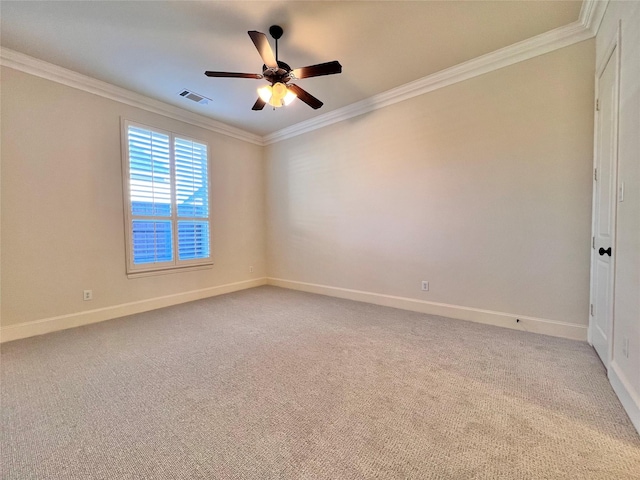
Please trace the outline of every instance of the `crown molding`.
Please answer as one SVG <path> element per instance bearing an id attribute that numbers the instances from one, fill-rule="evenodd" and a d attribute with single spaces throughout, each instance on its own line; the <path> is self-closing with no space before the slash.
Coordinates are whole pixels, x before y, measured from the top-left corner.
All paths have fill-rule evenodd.
<path id="1" fill-rule="evenodd" d="M 394 104 L 513 64 L 592 38 L 595 34 L 583 24 L 583 19 L 481 56 L 374 96 L 283 129 L 263 137 L 264 144 L 268 145 L 284 140 Z M 588 21 L 595 23 L 601 9 L 594 6 L 589 8 Z M 605 2 L 591 1 L 585 2 L 599 4 Z"/>
<path id="2" fill-rule="evenodd" d="M 212 119 L 131 91 L 78 73 L 6 48 L 0 48 L 0 65 L 4 66 L 75 88 L 106 98 L 151 112 L 165 116 L 224 135 L 258 145 L 263 145 L 263 140 L 261 136 L 230 126 Z"/>
<path id="3" fill-rule="evenodd" d="M 584 0 L 582 4 L 579 18 L 579 22 L 587 29 L 591 32 L 593 36 L 597 35 L 599 29 L 610 0 Z"/>

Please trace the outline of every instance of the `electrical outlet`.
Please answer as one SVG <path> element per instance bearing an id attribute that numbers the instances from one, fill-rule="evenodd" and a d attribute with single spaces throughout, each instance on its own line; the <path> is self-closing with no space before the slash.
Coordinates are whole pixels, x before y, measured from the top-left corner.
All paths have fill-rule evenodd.
<path id="1" fill-rule="evenodd" d="M 428 291 L 429 289 L 429 282 L 427 281 L 422 281 L 421 284 L 421 290 L 424 291 Z"/>
<path id="2" fill-rule="evenodd" d="M 83 300 L 86 301 L 92 300 L 92 290 L 84 290 L 83 293 Z"/>
<path id="3" fill-rule="evenodd" d="M 253 266 L 249 266 L 249 273 L 253 273 L 254 272 L 254 268 Z"/>

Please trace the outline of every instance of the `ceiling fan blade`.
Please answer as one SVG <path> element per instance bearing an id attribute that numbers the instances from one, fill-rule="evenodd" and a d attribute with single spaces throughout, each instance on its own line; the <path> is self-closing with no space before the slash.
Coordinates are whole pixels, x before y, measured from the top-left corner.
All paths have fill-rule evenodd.
<path id="1" fill-rule="evenodd" d="M 261 110 L 263 109 L 266 104 L 267 103 L 260 98 L 258 98 L 254 105 L 253 104 L 252 110 L 256 111 Z"/>
<path id="2" fill-rule="evenodd" d="M 272 68 L 277 69 L 278 65 L 272 50 L 270 46 L 267 38 L 265 34 L 257 31 L 247 31 L 257 49 L 263 61 L 266 66 Z"/>
<path id="3" fill-rule="evenodd" d="M 227 72 L 209 71 L 205 71 L 205 75 L 209 77 L 235 78 L 263 79 L 263 76 L 260 74 L 241 73 Z"/>
<path id="4" fill-rule="evenodd" d="M 296 85 L 290 84 L 287 88 L 292 91 L 299 99 L 314 109 L 318 109 L 323 106 L 323 102 L 318 99 Z"/>
<path id="5" fill-rule="evenodd" d="M 321 76 L 326 75 L 338 74 L 342 72 L 342 68 L 341 64 L 337 61 L 332 61 L 324 63 L 295 69 L 293 71 L 295 78 L 300 79 L 311 77 Z"/>

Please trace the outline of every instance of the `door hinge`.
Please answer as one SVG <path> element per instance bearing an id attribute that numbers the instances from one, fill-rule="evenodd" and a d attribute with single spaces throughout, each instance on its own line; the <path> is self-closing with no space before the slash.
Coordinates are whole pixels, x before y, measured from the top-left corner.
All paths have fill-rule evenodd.
<path id="1" fill-rule="evenodd" d="M 596 111 L 600 111 L 599 103 L 599 99 L 597 99 L 596 102 Z"/>
<path id="2" fill-rule="evenodd" d="M 596 182 L 598 178 L 597 173 L 597 168 L 595 168 L 594 171 L 594 179 Z"/>
<path id="3" fill-rule="evenodd" d="M 595 249 L 595 238 L 596 237 L 592 236 L 592 249 Z"/>
<path id="4" fill-rule="evenodd" d="M 590 304 L 590 315 L 593 316 L 594 314 L 594 305 L 592 304 Z"/>

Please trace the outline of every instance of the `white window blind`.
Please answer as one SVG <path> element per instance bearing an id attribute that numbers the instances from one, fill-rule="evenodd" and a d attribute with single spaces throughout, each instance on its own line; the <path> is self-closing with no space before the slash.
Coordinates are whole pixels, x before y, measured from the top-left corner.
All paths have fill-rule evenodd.
<path id="1" fill-rule="evenodd" d="M 185 139 L 176 137 L 174 141 L 177 212 L 179 218 L 178 225 L 178 256 L 180 260 L 209 257 L 209 222 L 201 220 L 209 218 L 208 206 L 207 149 L 206 145 Z"/>
<path id="2" fill-rule="evenodd" d="M 124 121 L 124 130 L 126 134 L 125 165 L 127 173 L 125 193 L 128 210 L 128 272 L 133 273 L 186 267 L 192 265 L 211 264 L 210 245 L 208 151 L 206 143 Z"/>

